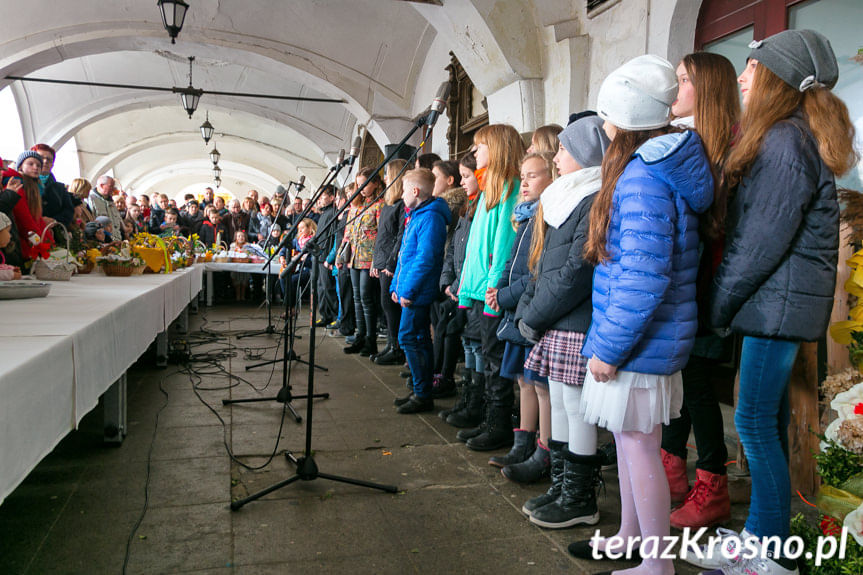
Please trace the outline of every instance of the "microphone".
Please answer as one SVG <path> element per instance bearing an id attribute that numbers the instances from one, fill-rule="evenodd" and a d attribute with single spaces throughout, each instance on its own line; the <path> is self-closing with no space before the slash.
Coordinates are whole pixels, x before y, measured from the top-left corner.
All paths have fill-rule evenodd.
<path id="1" fill-rule="evenodd" d="M 305 175 L 301 175 L 298 183 L 295 183 L 295 186 L 298 192 L 302 191 L 304 189 Z"/>
<path id="2" fill-rule="evenodd" d="M 448 81 L 441 84 L 433 100 L 428 116 L 426 117 L 425 124 L 431 127 L 435 124 L 439 116 L 445 110 L 447 101 L 451 90 L 451 85 Z"/>
<path id="3" fill-rule="evenodd" d="M 353 141 L 352 145 L 350 149 L 350 154 L 347 160 L 347 166 L 352 167 L 359 155 L 362 142 L 361 136 L 357 136 Z"/>
<path id="4" fill-rule="evenodd" d="M 338 156 L 336 161 L 330 171 L 334 171 L 338 169 L 343 166 L 345 158 L 345 150 L 341 149 Z"/>

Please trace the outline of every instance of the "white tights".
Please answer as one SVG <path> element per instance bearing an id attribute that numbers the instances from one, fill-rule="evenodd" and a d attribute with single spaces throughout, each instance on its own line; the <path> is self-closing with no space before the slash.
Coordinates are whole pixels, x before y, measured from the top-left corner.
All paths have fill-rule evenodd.
<path id="1" fill-rule="evenodd" d="M 557 381 L 549 380 L 549 391 L 551 406 L 551 438 L 556 441 L 568 443 L 569 451 L 578 455 L 596 455 L 597 443 L 597 426 L 585 422 L 579 413 L 582 391 L 582 387 L 578 385 L 567 385 Z"/>

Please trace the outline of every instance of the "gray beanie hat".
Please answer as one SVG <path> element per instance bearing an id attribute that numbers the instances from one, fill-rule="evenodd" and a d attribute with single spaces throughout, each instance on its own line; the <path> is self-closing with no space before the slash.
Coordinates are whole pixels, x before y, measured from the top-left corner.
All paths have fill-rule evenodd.
<path id="1" fill-rule="evenodd" d="M 594 167 L 601 165 L 604 154 L 610 142 L 602 127 L 604 122 L 602 118 L 595 116 L 582 118 L 568 125 L 558 136 L 560 143 L 582 168 Z"/>
<path id="2" fill-rule="evenodd" d="M 29 151 L 22 152 L 18 157 L 16 163 L 16 170 L 20 171 L 21 166 L 24 161 L 29 158 L 33 158 L 37 160 L 41 166 L 43 162 L 43 158 L 36 152 L 27 150 Z"/>
<path id="3" fill-rule="evenodd" d="M 1 212 L 0 213 L 0 231 L 4 230 L 12 225 L 12 221 L 11 220 L 5 213 Z"/>
<path id="4" fill-rule="evenodd" d="M 835 55 L 828 39 L 817 31 L 805 30 L 789 30 L 778 33 L 763 40 L 750 43 L 751 52 L 747 58 L 756 60 L 793 88 L 802 92 L 813 87 L 833 88 L 837 82 L 839 70 Z"/>

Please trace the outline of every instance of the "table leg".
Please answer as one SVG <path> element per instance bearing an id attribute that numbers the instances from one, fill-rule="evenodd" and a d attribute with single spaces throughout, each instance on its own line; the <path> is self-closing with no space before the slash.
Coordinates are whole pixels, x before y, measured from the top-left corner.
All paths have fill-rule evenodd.
<path id="1" fill-rule="evenodd" d="M 204 273 L 206 273 L 206 303 L 207 307 L 211 307 L 213 304 L 213 272 L 208 270 Z"/>
<path id="2" fill-rule="evenodd" d="M 168 361 L 168 329 L 156 335 L 156 363 L 157 367 L 167 367 Z"/>
<path id="3" fill-rule="evenodd" d="M 121 444 L 127 433 L 127 377 L 125 371 L 122 376 L 111 385 L 103 395 L 103 442 L 111 444 Z"/>
<path id="4" fill-rule="evenodd" d="M 177 327 L 181 333 L 188 335 L 189 331 L 189 306 L 186 306 L 180 314 L 177 319 Z"/>

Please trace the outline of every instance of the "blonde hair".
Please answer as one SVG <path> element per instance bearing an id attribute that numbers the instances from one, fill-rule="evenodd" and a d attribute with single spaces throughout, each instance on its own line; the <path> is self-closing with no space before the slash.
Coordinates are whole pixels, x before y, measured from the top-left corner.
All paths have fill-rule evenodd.
<path id="1" fill-rule="evenodd" d="M 531 143 L 535 153 L 540 153 L 547 152 L 553 155 L 557 153 L 559 142 L 558 136 L 563 130 L 562 126 L 555 124 L 550 124 L 537 128 L 534 132 L 531 138 Z"/>
<path id="2" fill-rule="evenodd" d="M 92 189 L 92 186 L 88 180 L 81 178 L 76 178 L 69 184 L 68 189 L 69 193 L 81 200 L 86 199 Z"/>
<path id="3" fill-rule="evenodd" d="M 521 161 L 524 154 L 524 147 L 521 137 L 514 127 L 504 124 L 493 124 L 482 128 L 475 134 L 474 139 L 475 144 L 486 144 L 489 149 L 489 162 L 487 168 L 485 182 L 485 189 L 481 191 L 485 197 L 486 210 L 490 210 L 497 206 L 500 202 L 507 199 L 514 191 L 514 181 L 518 178 Z M 503 196 L 505 189 L 508 196 Z"/>
<path id="4" fill-rule="evenodd" d="M 387 179 L 390 183 L 389 188 L 385 196 L 385 203 L 388 205 L 394 205 L 398 200 L 402 198 L 403 192 L 403 176 L 397 177 L 399 173 L 407 163 L 405 159 L 394 159 L 387 164 L 385 170 Z"/>
<path id="5" fill-rule="evenodd" d="M 788 118 L 802 106 L 807 123 L 818 144 L 819 155 L 834 175 L 841 176 L 853 167 L 857 158 L 853 145 L 855 130 L 844 103 L 827 88 L 812 88 L 802 93 L 783 81 L 765 66 L 759 63 L 756 67 L 748 102 L 741 121 L 741 136 L 729 156 L 723 171 L 725 184 L 731 188 L 736 187 L 748 173 L 758 154 L 766 134 L 773 125 Z"/>
<path id="6" fill-rule="evenodd" d="M 313 219 L 309 218 L 305 218 L 300 222 L 306 227 L 307 231 L 312 232 L 308 235 L 315 235 L 317 230 L 317 223 Z"/>
<path id="7" fill-rule="evenodd" d="M 422 191 L 421 199 L 426 199 L 431 196 L 434 188 L 435 180 L 435 176 L 431 170 L 424 168 L 415 168 L 415 169 L 407 171 L 402 178 L 406 183 L 409 182 L 416 185 Z M 411 187 L 406 184 L 407 188 Z"/>
<path id="8" fill-rule="evenodd" d="M 544 213 L 541 202 L 539 202 L 534 217 L 533 227 L 528 262 L 528 269 L 535 274 L 544 248 L 544 241 L 547 228 L 544 219 Z M 529 160 L 534 159 L 539 159 L 543 161 L 548 174 L 552 181 L 555 179 L 556 170 L 554 169 L 553 154 L 546 152 L 540 153 L 532 153 L 527 155 L 522 162 L 522 165 Z"/>

